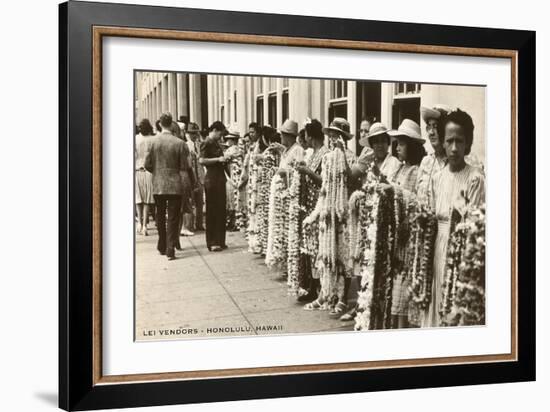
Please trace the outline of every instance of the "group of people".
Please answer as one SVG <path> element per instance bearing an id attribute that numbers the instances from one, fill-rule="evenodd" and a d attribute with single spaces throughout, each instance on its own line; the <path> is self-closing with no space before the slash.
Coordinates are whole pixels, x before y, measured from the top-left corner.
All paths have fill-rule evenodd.
<path id="1" fill-rule="evenodd" d="M 449 239 L 455 227 L 451 223 L 453 212 L 466 217 L 468 210 L 484 204 L 485 187 L 483 166 L 468 157 L 475 137 L 472 117 L 464 111 L 437 104 L 434 108 L 421 107 L 421 115 L 426 125 L 425 133 L 433 151 L 427 155 L 420 127 L 414 120 L 404 119 L 396 130 L 389 130 L 383 123 L 370 119 L 361 120 L 358 141 L 363 148 L 358 157 L 347 145 L 352 136 L 349 123 L 345 118 L 336 118 L 325 128 L 317 119 L 306 119 L 301 128 L 295 120 L 288 119 L 277 129 L 252 122 L 244 136 L 217 121 L 211 124 L 206 138 L 202 139 L 197 125 L 190 123 L 182 130 L 169 114 L 163 114 L 159 120 L 159 131 L 155 137 L 148 119 L 141 121 L 136 139 L 136 198 L 139 233 L 146 234 L 148 210 L 154 202 L 159 236 L 157 248 L 170 259 L 175 259 L 174 249 L 179 249 L 179 234 L 203 228 L 202 210 L 205 205 L 206 245 L 211 252 L 226 249 L 226 230 L 242 231 L 247 240 L 249 252 L 263 256 L 268 266 L 277 270 L 287 279 L 289 290 L 307 310 L 327 310 L 330 316 L 346 321 L 354 320 L 361 311 L 360 291 L 367 289 L 368 277 L 353 261 L 355 250 L 369 250 L 368 231 L 359 230 L 357 220 L 351 218 L 351 203 L 369 188 L 384 187 L 397 188 L 393 200 L 406 198 L 408 203 L 386 223 L 380 218 L 371 218 L 370 233 L 385 230 L 382 225 L 396 226 L 398 221 L 410 219 L 420 209 L 430 211 L 437 223 L 433 252 L 430 256 L 433 278 L 429 278 L 430 300 L 415 323 L 410 322 L 410 277 L 391 275 L 391 320 L 385 327 L 439 326 Z M 362 268 L 369 267 L 362 256 Z"/>

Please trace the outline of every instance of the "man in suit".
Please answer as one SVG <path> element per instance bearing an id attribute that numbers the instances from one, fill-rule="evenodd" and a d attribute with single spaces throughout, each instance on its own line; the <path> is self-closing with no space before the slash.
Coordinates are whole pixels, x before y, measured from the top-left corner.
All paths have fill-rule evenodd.
<path id="1" fill-rule="evenodd" d="M 145 167 L 153 176 L 153 193 L 156 205 L 156 222 L 159 236 L 157 248 L 161 255 L 166 255 L 169 260 L 175 260 L 175 248 L 178 243 L 179 229 L 179 215 L 184 187 L 183 183 L 189 168 L 187 149 L 184 141 L 174 136 L 171 131 L 173 119 L 170 113 L 163 113 L 160 118 L 161 132 L 153 138 L 150 149 L 145 160 Z"/>

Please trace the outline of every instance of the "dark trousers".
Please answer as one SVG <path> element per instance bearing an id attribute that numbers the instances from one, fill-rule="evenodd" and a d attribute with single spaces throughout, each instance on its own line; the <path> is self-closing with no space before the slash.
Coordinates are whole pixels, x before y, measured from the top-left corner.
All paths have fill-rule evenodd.
<path id="1" fill-rule="evenodd" d="M 222 247 L 225 246 L 226 230 L 226 194 L 225 177 L 219 177 L 208 179 L 208 175 L 205 182 L 206 218 L 206 239 L 207 247 L 218 246 Z"/>
<path id="2" fill-rule="evenodd" d="M 204 227 L 203 219 L 204 219 L 203 213 L 204 201 L 204 189 L 202 185 L 199 185 L 199 187 L 194 193 L 195 213 L 195 217 L 194 215 L 195 220 L 194 224 L 195 226 L 195 230 L 199 229 Z"/>
<path id="3" fill-rule="evenodd" d="M 161 254 L 165 254 L 169 257 L 173 257 L 175 253 L 174 249 L 177 244 L 179 237 L 179 218 L 181 206 L 181 195 L 154 195 L 156 208 L 156 223 L 159 237 L 157 245 L 157 249 Z"/>

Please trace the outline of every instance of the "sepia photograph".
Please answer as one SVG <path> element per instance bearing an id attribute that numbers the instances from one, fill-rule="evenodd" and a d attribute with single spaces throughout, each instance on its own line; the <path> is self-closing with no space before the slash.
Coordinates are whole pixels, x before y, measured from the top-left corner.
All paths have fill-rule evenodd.
<path id="1" fill-rule="evenodd" d="M 485 326 L 485 261 L 486 89 L 485 85 L 422 83 L 405 80 L 334 79 L 134 70 L 134 278 L 134 337 L 136 341 L 188 339 L 315 333 L 361 333 L 374 330 Z"/>

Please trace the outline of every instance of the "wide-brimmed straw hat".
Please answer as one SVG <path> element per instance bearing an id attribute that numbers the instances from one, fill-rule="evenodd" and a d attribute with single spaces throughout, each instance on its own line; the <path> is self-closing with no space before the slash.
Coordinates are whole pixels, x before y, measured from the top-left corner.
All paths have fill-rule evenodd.
<path id="1" fill-rule="evenodd" d="M 379 135 L 388 133 L 388 130 L 385 125 L 380 122 L 377 122 L 372 124 L 369 130 L 369 132 L 367 136 L 360 139 L 359 141 L 360 145 L 365 147 L 367 146 L 371 146 L 370 143 L 370 138 Z"/>
<path id="2" fill-rule="evenodd" d="M 293 120 L 289 119 L 287 119 L 282 125 L 279 129 L 279 132 L 295 136 L 295 138 L 298 134 L 298 123 Z"/>
<path id="3" fill-rule="evenodd" d="M 350 140 L 353 136 L 350 132 L 350 126 L 349 122 L 345 119 L 340 117 L 335 117 L 332 121 L 328 127 L 323 128 L 323 133 L 327 135 L 330 130 L 337 132 L 346 140 Z"/>
<path id="4" fill-rule="evenodd" d="M 404 119 L 400 125 L 397 130 L 391 130 L 387 133 L 394 139 L 400 136 L 406 136 L 413 140 L 414 140 L 422 144 L 426 141 L 421 136 L 420 126 L 414 121 L 410 119 Z"/>
<path id="5" fill-rule="evenodd" d="M 442 114 L 448 114 L 451 110 L 451 108 L 445 105 L 441 104 L 437 104 L 432 108 L 422 106 L 420 109 L 422 119 L 426 122 L 431 119 L 436 119 L 436 120 L 440 118 Z"/>

